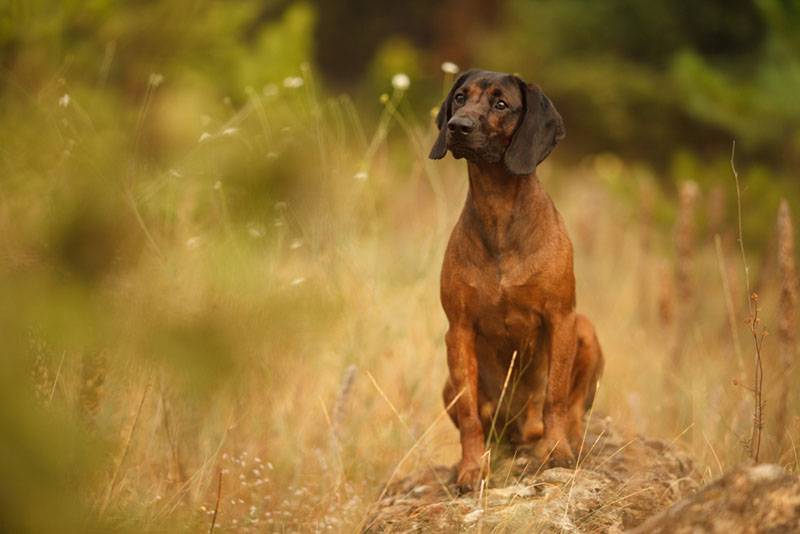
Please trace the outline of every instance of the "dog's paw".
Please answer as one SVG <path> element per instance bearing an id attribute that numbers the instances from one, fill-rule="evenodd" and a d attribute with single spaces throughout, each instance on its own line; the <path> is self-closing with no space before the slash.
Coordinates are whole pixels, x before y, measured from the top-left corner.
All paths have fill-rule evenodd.
<path id="1" fill-rule="evenodd" d="M 456 478 L 455 483 L 459 493 L 463 495 L 472 491 L 479 487 L 482 476 L 482 470 L 480 464 L 473 462 L 462 462 L 458 466 L 456 470 Z"/>
<path id="2" fill-rule="evenodd" d="M 577 453 L 582 450 L 586 452 L 585 436 L 582 429 L 579 427 L 577 427 L 572 429 L 569 433 L 569 443 L 573 452 Z"/>
<path id="3" fill-rule="evenodd" d="M 521 431 L 521 442 L 524 443 L 530 444 L 534 443 L 542 437 L 544 433 L 544 426 L 541 419 L 533 419 L 529 418 L 525 423 Z"/>
<path id="4" fill-rule="evenodd" d="M 547 468 L 558 467 L 570 468 L 575 466 L 575 457 L 573 451 L 568 442 L 565 438 L 553 438 L 545 435 L 534 447 L 533 455 L 534 459 Z"/>

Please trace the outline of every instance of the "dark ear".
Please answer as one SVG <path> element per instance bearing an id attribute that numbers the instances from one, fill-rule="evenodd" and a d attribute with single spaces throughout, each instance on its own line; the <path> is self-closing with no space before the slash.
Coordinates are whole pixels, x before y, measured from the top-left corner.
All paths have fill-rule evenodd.
<path id="1" fill-rule="evenodd" d="M 457 78 L 440 108 L 435 121 L 439 131 L 437 138 L 429 154 L 429 159 L 440 159 L 444 157 L 447 151 L 446 140 L 446 126 L 451 117 L 451 107 L 452 99 L 456 91 L 475 70 L 468 70 L 462 74 Z"/>
<path id="2" fill-rule="evenodd" d="M 562 118 L 551 102 L 539 87 L 517 79 L 524 103 L 523 115 L 514 133 L 510 144 L 505 153 L 505 164 L 510 173 L 517 175 L 528 175 L 534 172 L 535 168 L 549 155 L 559 141 L 565 137 L 565 130 Z"/>

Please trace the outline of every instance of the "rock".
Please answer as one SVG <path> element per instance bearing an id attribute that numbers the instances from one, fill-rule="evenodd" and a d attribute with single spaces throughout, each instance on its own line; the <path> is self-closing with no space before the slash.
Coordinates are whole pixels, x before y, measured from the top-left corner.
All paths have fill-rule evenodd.
<path id="1" fill-rule="evenodd" d="M 479 508 L 469 513 L 464 516 L 463 521 L 466 524 L 470 524 L 474 523 L 481 517 L 483 513 L 483 509 Z"/>
<path id="2" fill-rule="evenodd" d="M 365 529 L 369 532 L 452 532 L 475 529 L 497 532 L 619 532 L 639 525 L 649 517 L 697 490 L 700 478 L 688 456 L 672 444 L 636 436 L 626 438 L 606 419 L 594 418 L 588 426 L 587 439 L 576 469 L 542 469 L 521 449 L 494 462 L 493 471 L 482 491 L 459 497 L 453 482 L 453 469 L 439 466 L 390 483 L 384 490 L 382 499 L 374 505 Z"/>
<path id="3" fill-rule="evenodd" d="M 734 534 L 770 532 L 776 533 L 800 532 L 800 480 L 798 476 L 786 473 L 780 466 L 767 464 L 737 468 L 711 483 L 695 494 L 676 503 L 666 510 L 654 516 L 633 532 L 640 533 L 672 533 L 676 534 L 700 532 Z"/>

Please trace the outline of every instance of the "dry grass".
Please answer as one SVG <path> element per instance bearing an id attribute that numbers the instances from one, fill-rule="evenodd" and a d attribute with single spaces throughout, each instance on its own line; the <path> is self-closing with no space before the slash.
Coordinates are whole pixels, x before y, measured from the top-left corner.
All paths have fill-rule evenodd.
<path id="1" fill-rule="evenodd" d="M 304 88 L 280 88 L 279 97 L 254 93 L 241 110 L 216 112 L 194 139 L 201 139 L 164 168 L 129 167 L 130 176 L 97 192 L 123 199 L 115 217 L 123 226 L 121 237 L 139 245 L 77 296 L 57 291 L 63 282 L 49 271 L 52 259 L 26 239 L 49 215 L 38 208 L 20 216 L 20 206 L 33 205 L 40 185 L 16 189 L 0 208 L 0 232 L 21 237 L 3 243 L 4 269 L 24 281 L 31 271 L 54 293 L 42 298 L 48 309 L 22 309 L 19 320 L 67 325 L 34 337 L 55 339 L 47 367 L 37 364 L 38 389 L 53 400 L 43 409 L 68 420 L 77 405 L 95 422 L 87 436 L 96 460 L 79 495 L 92 514 L 116 529 L 213 531 L 350 531 L 363 523 L 368 509 L 391 474 L 455 461 L 459 453 L 457 434 L 442 409 L 441 390 L 447 372 L 443 341 L 446 324 L 438 302 L 438 277 L 443 248 L 467 191 L 463 161 L 429 162 L 424 155 L 434 132 L 404 111 L 402 92 L 394 91 L 372 141 L 359 135 L 363 127 L 348 101 L 319 98 L 307 74 Z M 697 233 L 689 250 L 680 252 L 679 280 L 664 279 L 665 265 L 674 266 L 669 234 L 660 230 L 611 191 L 619 181 L 653 183 L 647 173 L 607 154 L 570 169 L 544 164 L 540 175 L 562 213 L 575 243 L 579 309 L 594 320 L 607 361 L 596 408 L 631 431 L 679 441 L 692 451 L 709 478 L 743 460 L 741 438 L 749 431 L 750 411 L 746 393 L 731 384 L 740 374 L 731 338 L 740 335 L 745 317 L 736 316 L 711 235 Z M 692 286 L 692 317 L 680 321 L 681 367 L 673 366 L 674 325 L 665 324 L 667 292 Z M 240 180 L 250 162 L 271 159 L 285 162 L 262 172 L 284 172 L 285 183 L 268 193 Z M 777 282 L 761 288 L 764 323 L 776 325 Z M 771 456 L 796 469 L 794 456 L 780 447 L 776 428 L 763 431 Z M 159 104 L 159 92 L 153 87 L 138 123 L 143 138 Z M 68 115 L 78 132 L 76 153 L 98 135 Z M 77 334 L 61 316 L 74 297 L 79 315 Z M 674 204 L 671 194 L 650 187 L 651 202 Z M 58 170 L 40 180 L 59 194 Z M 796 399 L 790 399 L 788 425 L 795 425 Z M 730 250 L 719 248 L 725 264 L 737 261 Z M 764 359 L 777 358 L 776 348 L 765 343 Z"/>

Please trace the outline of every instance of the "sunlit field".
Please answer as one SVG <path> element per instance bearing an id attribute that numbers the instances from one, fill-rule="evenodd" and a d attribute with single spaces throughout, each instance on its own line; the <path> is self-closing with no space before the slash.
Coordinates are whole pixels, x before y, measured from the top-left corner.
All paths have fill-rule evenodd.
<path id="1" fill-rule="evenodd" d="M 567 137 L 537 172 L 566 222 L 574 246 L 578 307 L 596 326 L 607 364 L 590 418 L 603 418 L 626 439 L 663 440 L 687 451 L 704 482 L 756 458 L 797 472 L 800 401 L 797 391 L 798 241 L 800 125 L 800 19 L 792 3 L 655 2 L 443 2 L 435 7 L 417 0 L 365 3 L 357 11 L 337 2 L 169 0 L 143 2 L 14 0 L 0 3 L 0 336 L 0 532 L 356 532 L 371 528 L 374 508 L 393 481 L 456 463 L 462 450 L 440 395 L 447 373 L 444 338 L 447 324 L 439 303 L 439 274 L 445 245 L 468 193 L 465 162 L 427 159 L 436 133 L 432 117 L 462 66 L 511 71 L 541 85 L 566 120 Z M 497 474 L 509 449 L 492 446 L 491 458 Z M 625 507 L 624 486 L 607 506 Z"/>
<path id="2" fill-rule="evenodd" d="M 368 510 L 387 481 L 431 465 L 455 463 L 459 454 L 458 436 L 443 408 L 445 318 L 438 303 L 438 279 L 443 249 L 466 195 L 466 169 L 462 161 L 426 159 L 434 132 L 431 118 L 412 113 L 402 79 L 373 98 L 384 109 L 378 121 L 365 121 L 350 98 L 323 96 L 308 65 L 281 83 L 250 89 L 242 102 L 220 101 L 154 74 L 126 114 L 103 102 L 103 91 L 73 90 L 57 80 L 35 95 L 11 88 L 17 106 L 5 110 L 1 139 L 0 258 L 5 369 L 2 373 L 2 526 L 9 531 L 207 531 L 213 525 L 218 531 L 354 531 L 367 525 Z M 752 426 L 754 343 L 748 327 L 748 286 L 759 294 L 761 323 L 771 332 L 777 328 L 780 278 L 773 233 L 744 243 L 751 272 L 746 276 L 739 247 L 734 176 L 712 189 L 686 192 L 683 224 L 676 224 L 680 196 L 645 168 L 606 153 L 580 161 L 560 160 L 540 166 L 540 177 L 563 214 L 575 247 L 579 310 L 594 320 L 607 361 L 593 417 L 609 416 L 626 431 L 674 441 L 691 451 L 707 480 L 746 458 Z M 775 423 L 779 391 L 778 343 L 772 335 L 763 341 L 765 415 L 761 457 L 796 469 L 797 397 L 790 391 L 788 418 L 781 429 Z M 774 229 L 777 201 L 749 188 L 750 171 L 740 167 L 742 212 L 772 213 L 760 228 Z M 442 73 L 444 88 L 453 77 Z"/>

